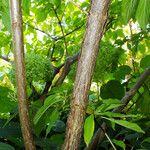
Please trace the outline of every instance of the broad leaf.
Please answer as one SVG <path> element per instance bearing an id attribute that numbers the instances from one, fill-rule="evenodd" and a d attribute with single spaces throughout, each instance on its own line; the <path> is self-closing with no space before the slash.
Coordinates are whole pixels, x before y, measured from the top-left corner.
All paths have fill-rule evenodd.
<path id="1" fill-rule="evenodd" d="M 48 126 L 46 130 L 46 137 L 48 134 L 51 130 L 51 129 L 55 123 L 59 118 L 59 113 L 57 109 L 53 111 L 48 120 Z"/>
<path id="2" fill-rule="evenodd" d="M 144 69 L 148 68 L 149 66 L 150 68 L 150 55 L 149 55 L 145 56 L 145 57 L 141 59 L 140 64 L 140 66 Z"/>
<path id="3" fill-rule="evenodd" d="M 132 130 L 137 131 L 135 132 L 145 133 L 136 123 L 132 123 L 124 120 L 116 120 L 112 118 L 101 117 L 103 118 L 110 121 L 122 126 Z"/>
<path id="4" fill-rule="evenodd" d="M 136 0 L 139 1 L 138 7 L 136 13 L 136 18 L 140 25 L 143 29 L 146 29 L 146 27 L 150 22 L 150 1 L 148 0 Z"/>
<path id="5" fill-rule="evenodd" d="M 89 145 L 87 144 L 89 144 L 94 132 L 94 123 L 95 125 L 94 120 L 94 115 L 90 115 L 90 116 L 86 118 L 84 126 L 84 140 L 87 146 Z"/>
<path id="6" fill-rule="evenodd" d="M 139 2 L 139 0 L 123 0 L 122 7 L 122 15 L 125 22 L 127 24 L 130 19 L 135 17 L 136 10 Z"/>
<path id="7" fill-rule="evenodd" d="M 49 96 L 45 101 L 44 105 L 39 109 L 35 116 L 33 120 L 34 124 L 38 124 L 37 123 L 42 116 L 49 108 L 50 107 L 56 103 L 60 102 L 61 101 L 62 101 L 61 97 L 59 97 L 52 95 L 54 96 Z"/>
<path id="8" fill-rule="evenodd" d="M 15 150 L 15 148 L 8 144 L 0 142 L 0 150 Z"/>
<path id="9" fill-rule="evenodd" d="M 124 150 L 126 149 L 126 146 L 124 142 L 122 141 L 113 139 L 112 142 L 123 149 Z"/>
<path id="10" fill-rule="evenodd" d="M 31 0 L 23 0 L 22 2 L 22 6 L 24 11 L 26 15 L 29 15 L 30 11 Z"/>
<path id="11" fill-rule="evenodd" d="M 118 80 L 125 79 L 125 76 L 129 74 L 131 72 L 131 68 L 129 66 L 125 65 L 118 67 L 114 75 L 116 76 L 114 77 Z"/>
<path id="12" fill-rule="evenodd" d="M 13 91 L 12 91 L 6 87 L 4 87 L 0 86 L 0 113 L 7 113 L 11 111 L 17 104 L 18 103 L 12 100 L 10 95 L 13 94 Z"/>
<path id="13" fill-rule="evenodd" d="M 107 82 L 107 84 L 104 84 L 101 88 L 101 92 L 100 96 L 104 99 L 112 98 L 121 99 L 124 95 L 125 91 L 124 93 L 124 88 L 119 81 L 115 80 L 110 80 L 112 81 Z"/>

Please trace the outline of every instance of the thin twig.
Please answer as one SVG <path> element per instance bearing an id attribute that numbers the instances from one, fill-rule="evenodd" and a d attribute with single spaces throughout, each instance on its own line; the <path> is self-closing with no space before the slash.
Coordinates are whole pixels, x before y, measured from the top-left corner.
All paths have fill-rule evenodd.
<path id="1" fill-rule="evenodd" d="M 9 59 L 9 58 L 4 56 L 0 56 L 0 58 L 12 64 L 15 63 Z"/>
<path id="2" fill-rule="evenodd" d="M 55 40 L 57 39 L 45 31 L 31 25 L 25 22 L 22 22 L 27 25 L 29 26 L 27 27 L 30 27 L 34 29 L 43 33 L 49 37 L 53 40 Z"/>
<path id="3" fill-rule="evenodd" d="M 73 4 L 83 13 L 87 15 L 88 15 L 88 12 L 87 12 L 81 8 L 81 6 L 72 0 L 68 0 Z"/>
<path id="4" fill-rule="evenodd" d="M 25 24 L 29 26 L 29 27 L 34 29 L 35 30 L 39 31 L 43 33 L 52 39 L 52 40 L 57 41 L 64 38 L 65 37 L 80 29 L 84 24 L 81 25 L 77 27 L 71 31 L 67 33 L 63 36 L 58 37 L 51 35 L 45 31 L 35 27 L 25 22 L 22 22 Z"/>
<path id="5" fill-rule="evenodd" d="M 53 9 L 55 14 L 58 21 L 59 26 L 60 26 L 63 38 L 66 52 L 66 56 L 68 56 L 67 44 L 65 36 L 63 26 L 62 28 L 62 23 L 57 13 L 57 10 L 55 9 Z"/>

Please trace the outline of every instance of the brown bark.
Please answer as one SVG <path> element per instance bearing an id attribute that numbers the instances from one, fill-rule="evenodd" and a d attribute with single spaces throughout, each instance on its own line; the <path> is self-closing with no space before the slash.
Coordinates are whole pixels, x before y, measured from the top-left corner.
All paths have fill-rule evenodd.
<path id="1" fill-rule="evenodd" d="M 13 40 L 14 52 L 16 71 L 17 90 L 18 97 L 19 109 L 19 114 L 22 132 L 26 150 L 34 150 L 36 149 L 33 141 L 32 131 L 31 129 L 29 117 L 29 111 L 27 98 L 26 91 L 26 84 L 25 71 L 24 54 L 23 35 L 22 20 L 21 5 L 21 1 L 19 0 L 10 0 L 11 14 L 12 30 Z"/>
<path id="2" fill-rule="evenodd" d="M 121 100 L 121 102 L 124 104 L 119 107 L 113 110 L 113 112 L 120 113 L 118 112 L 122 112 L 122 111 L 125 107 L 130 101 L 134 96 L 139 89 L 143 84 L 145 81 L 150 75 L 150 67 L 146 69 L 144 73 L 143 73 L 135 84 L 129 91 L 125 93 L 125 95 Z M 96 149 L 98 144 L 102 141 L 105 136 L 104 130 L 105 131 L 107 127 L 106 128 L 106 124 L 104 121 L 101 126 L 96 132 L 92 139 L 90 144 L 89 144 L 88 148 L 83 149 L 86 150 L 94 150 Z M 103 128 L 103 130 L 100 129 Z"/>
<path id="3" fill-rule="evenodd" d="M 87 100 L 88 96 L 88 92 L 90 88 L 92 76 L 95 64 L 96 58 L 98 52 L 100 39 L 101 39 L 103 34 L 106 23 L 108 11 L 108 8 L 110 0 L 91 0 L 91 7 L 88 18 L 86 31 L 81 50 L 81 54 L 79 60 L 77 70 L 73 95 L 73 100 L 71 104 L 71 109 L 67 122 L 66 135 L 64 144 L 62 148 L 64 150 L 77 150 L 79 147 L 82 131 L 84 120 L 87 105 L 88 101 Z"/>

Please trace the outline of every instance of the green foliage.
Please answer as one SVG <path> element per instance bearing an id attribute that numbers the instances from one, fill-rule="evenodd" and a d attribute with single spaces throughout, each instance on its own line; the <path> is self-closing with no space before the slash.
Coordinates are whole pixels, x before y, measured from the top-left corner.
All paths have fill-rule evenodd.
<path id="1" fill-rule="evenodd" d="M 113 139 L 113 143 L 120 147 L 124 150 L 126 149 L 126 146 L 124 142 L 122 141 Z"/>
<path id="2" fill-rule="evenodd" d="M 122 5 L 123 9 L 122 14 L 126 24 L 131 18 L 132 18 L 137 20 L 141 27 L 141 28 L 146 29 L 146 27 L 150 22 L 149 23 L 150 16 L 150 12 L 149 7 L 150 9 L 150 4 L 149 0 L 123 0 L 123 4 Z"/>
<path id="3" fill-rule="evenodd" d="M 3 138 L 9 138 L 7 137 L 12 136 L 13 138 L 13 136 L 17 137 L 21 136 L 21 131 L 20 126 L 18 122 L 17 123 L 15 122 L 9 122 L 6 126 L 5 123 L 3 120 L 0 120 L 0 137 Z"/>
<path id="4" fill-rule="evenodd" d="M 84 140 L 87 146 L 89 145 L 87 144 L 89 144 L 94 132 L 95 125 L 94 120 L 94 115 L 90 115 L 90 116 L 86 118 L 84 126 Z"/>
<path id="5" fill-rule="evenodd" d="M 104 120 L 108 127 L 111 126 L 106 132 L 117 149 L 149 149 L 150 126 L 149 109 L 149 103 L 150 79 L 148 78 L 136 94 L 130 101 L 128 105 L 124 108 L 123 113 L 115 113 L 111 110 L 123 105 L 120 100 L 130 88 L 131 89 L 145 69 L 150 66 L 150 61 L 149 24 L 149 0 L 112 0 L 109 9 L 109 17 L 107 22 L 106 29 L 101 42 L 91 87 L 89 94 L 87 113 L 89 115 L 86 119 L 80 149 L 84 149 L 85 146 L 88 145 L 94 133 Z M 86 20 L 87 16 L 85 12 L 89 12 L 90 4 L 88 0 L 74 1 L 76 4 L 66 0 L 22 0 L 24 36 L 25 58 L 27 82 L 27 90 L 29 98 L 30 113 L 36 146 L 40 149 L 48 150 L 49 149 L 60 149 L 64 141 L 66 122 L 70 108 L 70 100 L 72 99 L 73 85 L 74 85 L 77 63 L 73 63 L 62 85 L 56 87 L 55 84 L 57 80 L 61 75 L 63 71 L 63 65 L 69 57 L 73 56 L 80 51 L 86 27 Z M 10 30 L 10 24 L 9 1 L 0 0 L 0 56 L 12 61 L 8 62 L 0 59 L 0 136 L 1 140 L 19 150 L 24 149 L 23 139 L 21 134 L 18 114 L 18 110 L 13 109 L 17 103 L 16 92 L 15 94 L 16 84 L 11 83 L 8 77 L 10 73 L 14 83 L 15 81 L 15 70 L 13 64 L 14 58 L 13 56 L 12 41 Z M 98 145 L 98 149 L 112 149 L 111 145 L 105 137 L 104 140 Z M 52 83 L 47 92 L 44 93 L 45 86 L 48 82 Z M 133 27 L 129 28 L 128 22 L 132 19 L 130 24 Z M 140 23 L 141 30 L 136 22 Z M 63 37 L 62 29 L 63 29 L 65 37 Z M 57 67 L 62 69 L 57 71 Z"/>
<path id="6" fill-rule="evenodd" d="M 94 81 L 99 81 L 104 80 L 107 74 L 111 72 L 116 68 L 118 64 L 118 60 L 120 53 L 116 48 L 115 50 L 115 47 L 109 43 L 103 43 L 102 41 L 101 46 L 101 48 L 97 58 L 95 69 L 94 76 Z"/>
<path id="7" fill-rule="evenodd" d="M 149 67 L 150 67 L 150 55 L 148 55 L 143 58 L 141 60 L 140 64 L 141 68 L 145 69 Z"/>
<path id="8" fill-rule="evenodd" d="M 131 72 L 131 68 L 129 66 L 125 65 L 121 66 L 119 66 L 116 70 L 114 74 L 114 75 L 117 80 L 121 80 L 125 79 L 126 75 L 127 75 Z"/>
<path id="9" fill-rule="evenodd" d="M 0 12 L 2 16 L 2 21 L 7 30 L 10 32 L 11 28 L 11 26 L 10 23 L 11 25 L 10 20 L 10 12 L 9 7 L 10 9 L 9 5 L 9 1 L 7 0 L 0 0 Z"/>
<path id="10" fill-rule="evenodd" d="M 115 80 L 113 80 L 109 81 L 106 85 L 105 83 L 101 88 L 101 92 L 100 96 L 104 99 L 112 98 L 121 99 L 124 95 L 125 91 L 124 93 L 124 88 L 119 81 Z"/>
<path id="11" fill-rule="evenodd" d="M 16 101 L 13 100 L 15 99 L 11 99 L 11 94 L 14 92 L 9 89 L 10 88 L 0 86 L 0 113 L 8 113 L 12 111 L 13 108 L 17 105 Z M 0 117 L 2 117 L 2 114 L 1 115 Z"/>
<path id="12" fill-rule="evenodd" d="M 150 8 L 149 10 L 150 6 L 150 1 L 148 0 L 140 0 L 139 3 L 136 14 L 136 18 L 140 25 L 143 29 L 146 29 L 147 24 L 149 24 L 150 22 Z"/>
<path id="13" fill-rule="evenodd" d="M 52 69 L 49 59 L 41 55 L 33 53 L 28 53 L 30 54 L 27 54 L 25 58 L 26 70 L 26 76 L 27 80 L 29 83 L 33 81 L 37 81 L 35 82 L 41 81 L 45 81 L 45 82 L 50 80 L 52 76 Z"/>
<path id="14" fill-rule="evenodd" d="M 112 118 L 101 117 L 103 118 L 110 121 L 122 126 L 130 129 L 141 133 L 145 133 L 144 132 L 136 123 L 132 123 L 125 120 L 116 120 Z"/>
<path id="15" fill-rule="evenodd" d="M 29 15 L 30 13 L 31 0 L 23 0 L 22 3 L 23 10 L 26 15 Z"/>
<path id="16" fill-rule="evenodd" d="M 150 95 L 149 91 L 147 87 L 146 88 L 145 86 L 144 91 L 140 97 L 139 98 L 137 104 L 137 108 L 139 108 L 141 112 L 147 115 L 150 114 L 150 110 L 149 112 L 150 108 L 150 100 L 149 99 Z"/>
<path id="17" fill-rule="evenodd" d="M 96 108 L 95 113 L 95 114 L 104 112 L 118 107 L 122 105 L 121 101 L 116 99 L 106 99 L 108 100 L 103 100 L 101 105 Z"/>
<path id="18" fill-rule="evenodd" d="M 50 129 L 54 126 L 55 122 L 59 119 L 59 113 L 57 109 L 55 109 L 51 114 L 48 121 L 48 126 L 46 130 L 46 135 L 48 135 L 48 133 L 52 130 Z"/>
<path id="19" fill-rule="evenodd" d="M 0 142 L 0 150 L 15 150 L 11 145 L 4 143 Z"/>
<path id="20" fill-rule="evenodd" d="M 34 124 L 37 124 L 40 119 L 49 108 L 50 107 L 56 103 L 61 102 L 59 101 L 63 101 L 62 100 L 60 96 L 52 95 L 54 96 L 49 96 L 45 101 L 43 106 L 39 109 L 35 116 L 33 120 Z"/>

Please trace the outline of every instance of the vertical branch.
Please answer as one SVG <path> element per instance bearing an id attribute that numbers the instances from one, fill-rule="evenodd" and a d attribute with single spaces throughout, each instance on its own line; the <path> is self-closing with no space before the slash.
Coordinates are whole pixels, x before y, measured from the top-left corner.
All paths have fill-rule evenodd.
<path id="1" fill-rule="evenodd" d="M 17 90 L 19 107 L 19 114 L 22 132 L 24 140 L 26 150 L 34 150 L 36 149 L 34 143 L 32 134 L 32 130 L 30 124 L 29 115 L 29 111 L 27 98 L 26 89 L 25 67 L 24 58 L 24 53 L 23 34 L 22 18 L 21 5 L 21 1 L 19 0 L 10 0 L 11 17 L 12 29 L 14 52 L 16 72 Z"/>
<path id="2" fill-rule="evenodd" d="M 77 70 L 74 89 L 73 94 L 73 100 L 72 100 L 70 113 L 68 117 L 67 123 L 66 134 L 64 145 L 63 144 L 62 150 L 77 150 L 79 149 L 80 139 L 81 138 L 83 125 L 88 101 L 87 102 L 88 97 L 88 93 L 90 88 L 92 76 L 94 69 L 96 58 L 99 48 L 99 43 L 101 38 L 102 38 L 107 19 L 108 9 L 110 0 L 91 0 L 91 7 L 88 18 L 86 31 L 81 50 L 81 56 L 80 54 Z"/>

